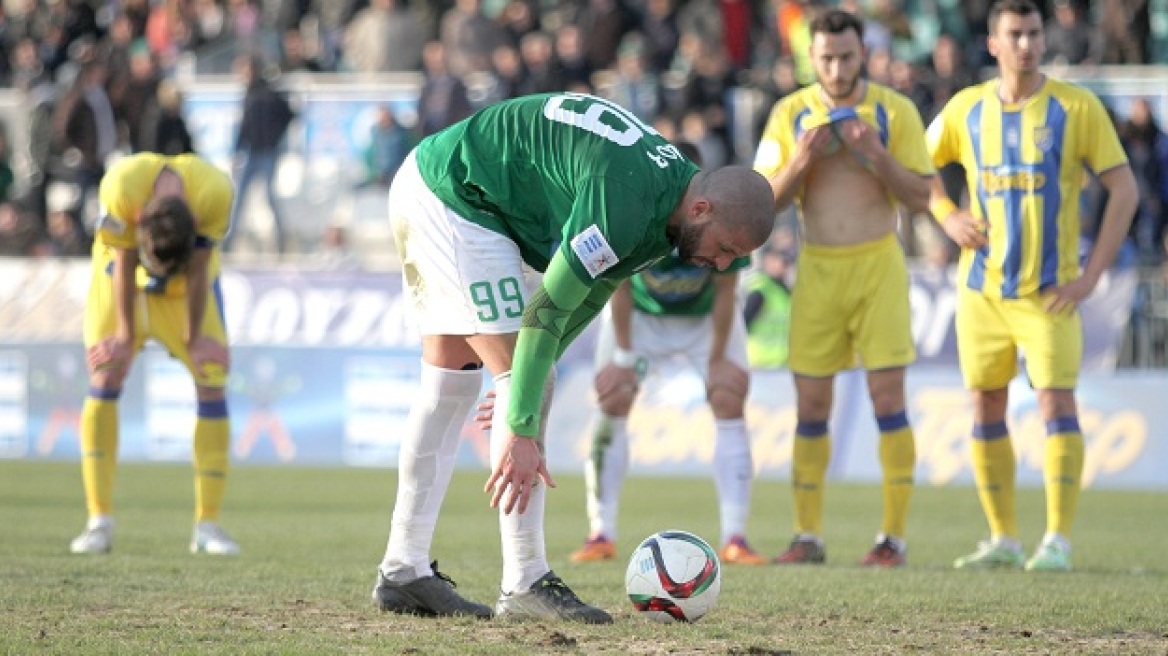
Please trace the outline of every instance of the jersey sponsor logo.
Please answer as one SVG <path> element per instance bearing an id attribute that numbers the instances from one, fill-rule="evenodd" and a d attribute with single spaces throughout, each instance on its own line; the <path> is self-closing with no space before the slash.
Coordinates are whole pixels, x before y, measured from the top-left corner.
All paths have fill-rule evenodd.
<path id="1" fill-rule="evenodd" d="M 1045 174 L 1040 170 L 1005 170 L 998 172 L 990 170 L 982 171 L 980 177 L 982 187 L 988 195 L 993 196 L 1012 191 L 1037 192 L 1044 188 L 1047 182 Z"/>
<path id="2" fill-rule="evenodd" d="M 125 223 L 109 214 L 103 212 L 99 218 L 96 226 L 97 230 L 108 232 L 113 234 L 122 235 L 125 231 Z"/>
<path id="3" fill-rule="evenodd" d="M 587 271 L 593 278 L 597 278 L 605 271 L 616 265 L 619 259 L 597 226 L 591 225 L 572 239 L 569 244 Z"/>

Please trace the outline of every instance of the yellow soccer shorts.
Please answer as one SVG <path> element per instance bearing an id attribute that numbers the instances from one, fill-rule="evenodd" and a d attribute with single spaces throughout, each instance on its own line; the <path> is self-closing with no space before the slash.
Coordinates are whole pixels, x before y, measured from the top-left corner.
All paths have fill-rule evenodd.
<path id="1" fill-rule="evenodd" d="M 201 376 L 194 371 L 186 344 L 188 310 L 186 294 L 151 293 L 139 288 L 135 302 L 135 336 L 134 353 L 138 352 L 149 338 L 155 339 L 174 357 L 182 361 L 199 387 L 225 388 L 228 373 L 220 366 L 206 366 Z M 90 285 L 85 312 L 84 337 L 86 349 L 116 333 L 112 275 L 113 249 L 95 244 Z M 219 279 L 215 276 L 210 287 L 202 324 L 202 334 L 223 344 L 227 344 L 222 301 L 219 291 Z"/>
<path id="2" fill-rule="evenodd" d="M 1045 310 L 1043 297 L 1037 293 L 1017 299 L 1002 299 L 990 298 L 975 290 L 959 286 L 956 319 L 957 340 L 960 364 L 966 387 L 975 390 L 992 390 L 1005 388 L 1016 374 L 1019 351 L 1023 354 L 1030 384 L 1036 389 L 1072 389 L 1076 387 L 1082 359 L 1083 339 L 1081 316 L 1077 310 L 1071 313 L 1053 314 Z"/>
<path id="3" fill-rule="evenodd" d="M 804 246 L 799 256 L 798 271 L 792 297 L 789 368 L 796 374 L 817 377 L 829 376 L 859 364 L 869 371 L 907 366 L 915 360 L 916 352 L 912 337 L 908 273 L 903 252 L 894 233 L 874 241 L 845 247 Z"/>

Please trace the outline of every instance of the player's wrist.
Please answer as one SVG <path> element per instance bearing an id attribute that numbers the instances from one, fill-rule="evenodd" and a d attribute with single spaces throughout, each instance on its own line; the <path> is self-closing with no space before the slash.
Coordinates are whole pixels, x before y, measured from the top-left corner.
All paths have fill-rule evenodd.
<path id="1" fill-rule="evenodd" d="M 614 350 L 611 358 L 611 362 L 618 367 L 623 368 L 632 368 L 636 366 L 639 358 L 635 351 L 634 351 L 617 346 Z"/>
<path id="2" fill-rule="evenodd" d="M 947 197 L 943 197 L 931 199 L 929 205 L 929 210 L 933 217 L 939 224 L 944 223 L 947 218 L 957 211 L 958 207 L 952 200 Z"/>

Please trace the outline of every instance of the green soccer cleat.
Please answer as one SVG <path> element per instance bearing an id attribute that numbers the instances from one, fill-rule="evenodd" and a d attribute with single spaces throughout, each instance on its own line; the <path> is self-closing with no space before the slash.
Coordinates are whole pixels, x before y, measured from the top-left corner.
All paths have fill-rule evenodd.
<path id="1" fill-rule="evenodd" d="M 1046 542 L 1041 545 L 1030 559 L 1026 561 L 1025 566 L 1026 571 L 1072 571 L 1072 565 L 1069 547 L 1053 542 Z"/>
<path id="2" fill-rule="evenodd" d="M 1020 549 L 994 541 L 983 541 L 978 544 L 977 552 L 955 559 L 954 564 L 955 569 L 974 570 L 1011 569 L 1019 569 L 1023 567 L 1024 558 Z"/>

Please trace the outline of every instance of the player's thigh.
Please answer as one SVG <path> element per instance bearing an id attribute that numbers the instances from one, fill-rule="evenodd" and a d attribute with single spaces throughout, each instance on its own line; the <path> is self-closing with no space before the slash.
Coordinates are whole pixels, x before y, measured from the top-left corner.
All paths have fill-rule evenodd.
<path id="1" fill-rule="evenodd" d="M 898 244 L 890 243 L 891 248 L 870 255 L 857 262 L 856 279 L 863 282 L 865 292 L 852 318 L 855 328 L 855 347 L 865 368 L 870 371 L 903 368 L 912 363 L 916 356 L 911 327 L 911 311 L 909 299 L 909 274 Z"/>
<path id="2" fill-rule="evenodd" d="M 966 387 L 975 390 L 996 390 L 1006 387 L 1017 372 L 1017 347 L 1001 299 L 992 299 L 964 286 L 959 286 L 955 321 L 957 342 L 960 366 Z"/>
<path id="3" fill-rule="evenodd" d="M 1011 317 L 1016 341 L 1024 355 L 1026 369 L 1031 385 L 1037 389 L 1053 389 L 1070 390 L 1077 386 L 1083 354 L 1083 336 L 1080 312 L 1053 314 L 1046 311 L 1041 297 L 1035 295 L 1017 301 L 1013 304 Z"/>
<path id="4" fill-rule="evenodd" d="M 793 373 L 816 377 L 829 376 L 854 364 L 854 352 L 848 332 L 848 327 L 839 302 L 845 295 L 838 274 L 832 269 L 839 263 L 829 260 L 802 258 L 800 265 L 800 273 L 793 288 L 790 321 L 789 367 Z"/>
<path id="5" fill-rule="evenodd" d="M 195 370 L 190 355 L 186 340 L 189 320 L 188 301 L 185 296 L 171 296 L 146 294 L 145 298 L 149 335 L 160 343 L 172 357 L 177 358 L 186 366 L 197 386 L 207 388 L 225 388 L 229 371 L 217 363 L 205 364 L 201 373 Z M 200 331 L 202 335 L 228 347 L 219 277 L 215 277 L 209 287 Z"/>
<path id="6" fill-rule="evenodd" d="M 390 217 L 401 262 L 404 280 L 420 333 L 424 335 L 459 335 L 518 333 L 529 294 L 538 279 L 524 265 L 517 245 L 506 237 L 461 218 L 443 204 L 422 182 L 415 168 L 407 171 L 401 181 L 396 179 L 390 193 Z"/>

